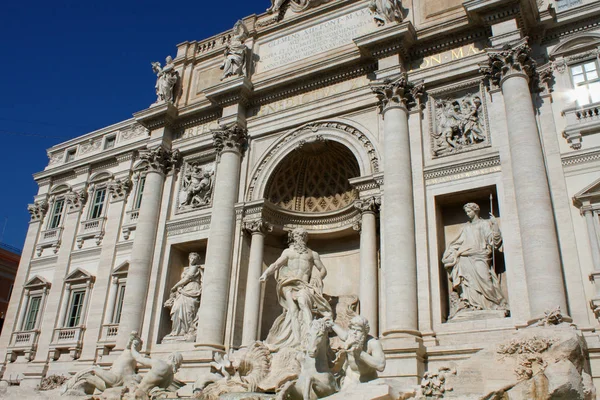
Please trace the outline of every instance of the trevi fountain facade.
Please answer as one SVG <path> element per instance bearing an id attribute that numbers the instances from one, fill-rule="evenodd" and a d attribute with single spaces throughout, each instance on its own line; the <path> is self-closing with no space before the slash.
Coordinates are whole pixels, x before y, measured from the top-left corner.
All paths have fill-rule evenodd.
<path id="1" fill-rule="evenodd" d="M 31 220 L 0 344 L 2 379 L 42 397 L 37 385 L 67 397 L 95 398 L 312 399 L 320 398 L 401 399 L 595 399 L 600 367 L 600 2 L 591 0 L 273 0 L 255 7 L 268 11 L 239 20 L 231 30 L 205 40 L 184 42 L 163 62 L 147 63 L 156 75 L 156 102 L 127 120 L 49 148 L 47 168 L 33 176 L 40 188 L 29 208 Z"/>

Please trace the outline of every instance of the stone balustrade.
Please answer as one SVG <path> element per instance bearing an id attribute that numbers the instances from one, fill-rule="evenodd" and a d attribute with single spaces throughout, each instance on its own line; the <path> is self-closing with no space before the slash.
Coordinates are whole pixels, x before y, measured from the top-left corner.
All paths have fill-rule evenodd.
<path id="1" fill-rule="evenodd" d="M 594 103 L 583 107 L 575 107 L 566 109 L 562 113 L 566 120 L 567 126 L 563 132 L 563 136 L 567 141 L 572 149 L 577 150 L 581 149 L 582 145 L 582 139 L 584 135 L 600 131 L 600 103 Z"/>

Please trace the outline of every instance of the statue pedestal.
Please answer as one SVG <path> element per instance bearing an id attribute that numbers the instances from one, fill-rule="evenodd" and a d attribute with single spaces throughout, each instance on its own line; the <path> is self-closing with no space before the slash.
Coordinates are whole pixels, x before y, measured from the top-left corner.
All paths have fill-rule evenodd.
<path id="1" fill-rule="evenodd" d="M 446 322 L 449 323 L 454 323 L 459 322 L 479 320 L 504 318 L 509 316 L 509 310 L 465 310 L 459 312 L 453 317 Z"/>
<path id="2" fill-rule="evenodd" d="M 195 337 L 177 336 L 165 336 L 161 342 L 161 344 L 178 343 L 194 343 L 195 341 Z"/>

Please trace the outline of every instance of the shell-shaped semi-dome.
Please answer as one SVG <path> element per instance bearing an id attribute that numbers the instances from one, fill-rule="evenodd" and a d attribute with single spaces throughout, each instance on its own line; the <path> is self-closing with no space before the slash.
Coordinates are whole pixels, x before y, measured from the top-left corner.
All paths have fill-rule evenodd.
<path id="1" fill-rule="evenodd" d="M 286 210 L 299 212 L 312 213 L 329 212 L 344 208 L 352 203 L 356 198 L 356 192 L 349 183 L 349 179 L 360 176 L 360 171 L 358 163 L 351 151 L 341 144 L 333 141 L 318 140 L 303 144 L 289 154 L 281 161 L 268 181 L 265 192 L 265 198 L 272 203 Z"/>

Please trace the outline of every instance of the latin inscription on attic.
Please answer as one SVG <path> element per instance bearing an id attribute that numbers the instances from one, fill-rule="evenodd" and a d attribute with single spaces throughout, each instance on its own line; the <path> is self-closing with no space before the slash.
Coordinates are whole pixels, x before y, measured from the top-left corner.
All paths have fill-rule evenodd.
<path id="1" fill-rule="evenodd" d="M 306 58 L 335 49 L 353 42 L 353 39 L 377 29 L 369 10 L 365 8 L 299 31 L 260 45 L 260 60 L 257 66 L 257 73 L 264 72 L 299 61 Z"/>

